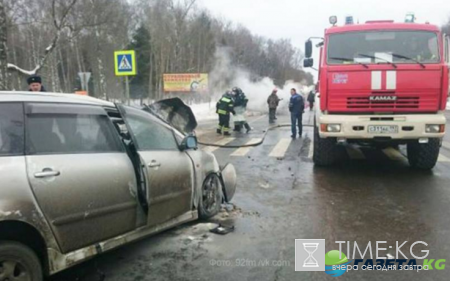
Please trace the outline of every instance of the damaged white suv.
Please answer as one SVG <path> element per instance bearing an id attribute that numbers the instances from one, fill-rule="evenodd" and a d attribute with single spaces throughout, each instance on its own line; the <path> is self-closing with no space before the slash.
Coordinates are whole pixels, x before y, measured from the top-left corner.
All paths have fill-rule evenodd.
<path id="1" fill-rule="evenodd" d="M 163 101 L 142 110 L 91 98 L 72 95 L 22 92 L 2 92 L 0 99 L 0 280 L 40 281 L 45 276 L 58 272 L 96 255 L 143 237 L 198 218 L 208 218 L 217 214 L 223 201 L 230 201 L 235 193 L 236 174 L 233 165 L 227 165 L 221 170 L 213 154 L 197 149 L 197 140 L 193 133 L 197 124 L 190 108 L 177 99 Z"/>

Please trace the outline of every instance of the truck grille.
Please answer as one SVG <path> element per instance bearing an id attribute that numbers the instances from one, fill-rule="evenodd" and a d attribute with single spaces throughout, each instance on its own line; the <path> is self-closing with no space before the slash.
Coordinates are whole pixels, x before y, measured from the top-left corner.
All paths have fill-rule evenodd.
<path id="1" fill-rule="evenodd" d="M 347 97 L 347 108 L 350 109 L 418 109 L 420 106 L 420 97 L 404 97 L 398 96 L 396 101 L 371 101 L 369 96 L 365 97 Z"/>

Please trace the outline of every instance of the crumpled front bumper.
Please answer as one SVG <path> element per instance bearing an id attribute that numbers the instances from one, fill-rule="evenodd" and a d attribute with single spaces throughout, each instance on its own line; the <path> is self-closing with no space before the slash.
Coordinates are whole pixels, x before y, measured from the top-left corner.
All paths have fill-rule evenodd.
<path id="1" fill-rule="evenodd" d="M 224 197 L 225 202 L 230 202 L 234 196 L 235 192 L 236 192 L 237 180 L 236 170 L 234 166 L 233 165 L 229 163 L 229 164 L 225 165 L 223 169 L 221 171 L 221 177 L 223 185 L 223 189 Z"/>

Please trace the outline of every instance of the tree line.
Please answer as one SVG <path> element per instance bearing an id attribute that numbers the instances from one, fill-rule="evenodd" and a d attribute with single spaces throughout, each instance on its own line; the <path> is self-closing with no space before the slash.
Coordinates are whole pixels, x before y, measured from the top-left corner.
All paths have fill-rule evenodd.
<path id="1" fill-rule="evenodd" d="M 73 92 L 81 87 L 78 72 L 92 72 L 92 78 L 89 85 L 90 94 L 96 97 L 108 99 L 122 99 L 124 91 L 124 80 L 114 75 L 114 61 L 113 54 L 115 50 L 136 49 L 138 74 L 130 79 L 131 97 L 136 98 L 160 99 L 163 95 L 163 73 L 209 73 L 215 68 L 218 51 L 225 48 L 234 66 L 247 70 L 255 81 L 264 77 L 271 77 L 276 84 L 282 86 L 287 80 L 302 81 L 313 84 L 313 76 L 301 70 L 303 55 L 300 49 L 294 47 L 288 39 L 273 40 L 252 34 L 246 27 L 213 16 L 208 10 L 201 7 L 193 0 L 32 0 L 0 0 L 0 88 L 6 90 L 26 90 L 25 78 L 30 74 L 36 73 L 42 76 L 47 90 L 58 92 Z"/>
<path id="2" fill-rule="evenodd" d="M 442 26 L 442 31 L 446 34 L 448 35 L 446 36 L 450 36 L 450 18 L 447 23 Z"/>

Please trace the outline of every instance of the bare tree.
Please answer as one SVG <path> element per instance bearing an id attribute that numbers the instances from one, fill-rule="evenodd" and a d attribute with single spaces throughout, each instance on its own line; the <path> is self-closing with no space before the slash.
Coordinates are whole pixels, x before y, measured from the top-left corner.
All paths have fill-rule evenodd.
<path id="1" fill-rule="evenodd" d="M 0 0 L 0 18 L 0 89 L 19 89 L 25 87 L 24 75 L 39 73 L 50 91 L 70 92 L 81 87 L 77 72 L 92 72 L 92 78 L 89 86 L 90 94 L 102 98 L 107 97 L 115 100 L 123 97 L 123 79 L 114 75 L 114 51 L 132 47 L 138 52 L 139 62 L 138 77 L 132 79 L 136 90 L 135 96 L 158 99 L 163 97 L 163 74 L 172 72 L 196 72 L 209 73 L 213 71 L 218 59 L 215 55 L 219 49 L 226 49 L 231 63 L 248 70 L 254 80 L 267 76 L 272 78 L 280 86 L 287 80 L 301 81 L 307 77 L 301 66 L 302 52 L 286 40 L 273 41 L 253 34 L 247 28 L 213 16 L 206 10 L 198 7 L 195 0 L 19 0 Z M 139 36 L 138 31 L 142 25 L 148 31 L 148 37 Z M 132 42 L 135 37 L 140 38 L 140 47 Z"/>
<path id="2" fill-rule="evenodd" d="M 450 17 L 446 24 L 442 27 L 443 32 L 449 36 L 450 36 Z"/>
<path id="3" fill-rule="evenodd" d="M 9 70 L 16 71 L 21 74 L 26 75 L 32 75 L 37 73 L 45 64 L 49 56 L 56 47 L 59 40 L 63 31 L 67 28 L 67 18 L 70 12 L 78 0 L 71 0 L 67 4 L 59 1 L 53 0 L 51 6 L 52 21 L 55 29 L 55 34 L 51 42 L 40 57 L 34 69 L 30 70 L 25 70 L 13 64 L 9 63 L 8 68 Z M 61 11 L 59 17 L 57 10 L 57 1 L 61 7 L 59 7 Z"/>
<path id="4" fill-rule="evenodd" d="M 7 19 L 5 11 L 4 1 L 0 0 L 0 90 L 4 90 L 8 89 L 8 81 L 7 76 L 8 78 L 7 67 Z"/>

